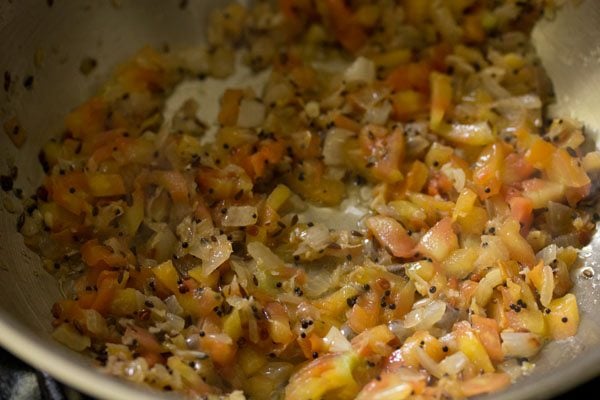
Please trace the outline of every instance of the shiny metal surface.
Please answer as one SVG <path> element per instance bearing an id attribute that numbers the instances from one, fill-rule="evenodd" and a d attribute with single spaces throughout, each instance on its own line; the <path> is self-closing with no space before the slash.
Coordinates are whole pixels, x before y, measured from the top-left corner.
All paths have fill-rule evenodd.
<path id="1" fill-rule="evenodd" d="M 41 180 L 42 171 L 36 159 L 41 144 L 60 129 L 64 115 L 80 101 L 91 95 L 116 64 L 144 45 L 177 47 L 200 42 L 208 10 L 223 1 L 181 0 L 61 0 L 54 1 L 29 0 L 0 0 L 0 79 L 8 71 L 11 82 L 6 92 L 0 86 L 0 124 L 16 115 L 29 137 L 25 146 L 18 151 L 0 131 L 0 173 L 5 174 L 12 165 L 18 166 L 19 176 L 16 185 L 30 195 Z M 158 396 L 101 374 L 90 367 L 89 362 L 50 339 L 50 307 L 59 294 L 56 281 L 43 270 L 37 257 L 25 247 L 15 228 L 18 204 L 13 197 L 2 192 L 0 196 L 0 344 L 35 366 L 46 370 L 64 382 L 93 395 L 109 399 L 154 398 Z M 570 4 L 552 21 L 543 21 L 534 32 L 535 44 L 554 84 L 561 112 L 566 112 L 585 123 L 589 133 L 600 133 L 600 65 L 600 1 L 588 0 L 576 7 Z M 580 308 L 583 316 L 578 336 L 567 341 L 552 343 L 543 352 L 534 373 L 503 393 L 488 397 L 500 399 L 543 398 L 548 397 L 600 373 L 600 313 L 597 309 L 600 298 L 600 238 L 598 234 L 585 253 L 585 266 L 595 268 L 593 279 L 584 279 L 579 271 L 574 271 Z M 88 76 L 82 75 L 78 68 L 86 56 L 98 59 L 98 67 Z M 30 75 L 34 77 L 32 89 L 25 88 L 23 81 Z"/>

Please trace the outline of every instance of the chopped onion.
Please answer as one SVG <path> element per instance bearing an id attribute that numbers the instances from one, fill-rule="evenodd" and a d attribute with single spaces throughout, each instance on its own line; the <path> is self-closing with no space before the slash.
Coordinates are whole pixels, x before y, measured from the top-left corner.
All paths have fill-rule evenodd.
<path id="1" fill-rule="evenodd" d="M 408 328 L 412 328 L 415 330 L 427 330 L 437 323 L 444 315 L 446 308 L 446 303 L 442 301 L 434 300 L 426 302 L 419 306 L 415 303 L 415 308 L 404 317 L 404 327 Z"/>
<path id="2" fill-rule="evenodd" d="M 385 85 L 371 85 L 365 87 L 352 95 L 352 101 L 365 111 L 381 103 L 387 99 L 391 93 L 391 89 Z"/>
<path id="3" fill-rule="evenodd" d="M 539 109 L 543 106 L 539 97 L 540 96 L 530 94 L 520 96 L 504 98 L 495 102 L 493 105 L 496 108 L 503 109 L 518 110 Z"/>
<path id="4" fill-rule="evenodd" d="M 450 43 L 455 43 L 459 41 L 462 35 L 462 30 L 456 21 L 450 9 L 443 0 L 435 0 L 430 3 L 430 14 L 435 27 L 445 40 Z"/>
<path id="5" fill-rule="evenodd" d="M 452 124 L 450 130 L 444 134 L 448 139 L 456 143 L 474 146 L 481 146 L 489 144 L 495 141 L 495 137 L 488 123 L 484 121 L 482 122 L 467 124 L 462 124 L 456 123 Z"/>
<path id="6" fill-rule="evenodd" d="M 224 216 L 221 222 L 223 226 L 229 226 L 236 227 L 247 226 L 252 225 L 256 223 L 257 219 L 258 212 L 256 207 L 252 206 L 232 206 L 227 208 L 227 212 Z"/>
<path id="7" fill-rule="evenodd" d="M 279 82 L 268 83 L 265 89 L 265 93 L 263 97 L 266 104 L 284 104 L 294 98 L 294 90 L 290 83 L 284 81 Z"/>
<path id="8" fill-rule="evenodd" d="M 251 309 L 252 302 L 251 298 L 245 298 L 238 296 L 230 296 L 227 298 L 227 302 L 233 307 L 238 310 L 247 310 Z"/>
<path id="9" fill-rule="evenodd" d="M 286 293 L 282 293 L 277 296 L 277 300 L 283 303 L 288 303 L 298 305 L 304 301 L 303 298 L 298 296 L 294 294 L 285 292 Z"/>
<path id="10" fill-rule="evenodd" d="M 500 334 L 502 341 L 502 349 L 505 357 L 531 357 L 538 353 L 542 343 L 539 335 L 529 332 L 503 332 Z"/>
<path id="11" fill-rule="evenodd" d="M 202 260 L 202 267 L 206 276 L 210 275 L 215 270 L 226 261 L 228 260 L 232 252 L 233 252 L 231 242 L 228 240 L 226 235 L 217 235 L 219 236 L 214 236 L 210 239 L 202 238 L 197 238 L 193 243 L 189 244 L 189 254 L 190 254 Z"/>
<path id="12" fill-rule="evenodd" d="M 155 296 L 148 296 L 143 302 L 149 301 L 152 305 L 152 309 L 153 311 L 157 310 L 162 311 L 168 310 L 166 305 L 159 297 Z"/>
<path id="13" fill-rule="evenodd" d="M 392 104 L 388 101 L 384 101 L 379 104 L 373 106 L 366 109 L 366 111 L 363 117 L 363 123 L 369 123 L 383 125 L 387 122 L 392 111 Z"/>
<path id="14" fill-rule="evenodd" d="M 156 323 L 156 327 L 165 332 L 169 334 L 176 334 L 180 332 L 184 329 L 185 325 L 185 320 L 182 318 L 172 313 L 165 313 L 165 321 L 161 323 Z"/>
<path id="15" fill-rule="evenodd" d="M 262 375 L 269 379 L 271 381 L 279 382 L 283 384 L 290 376 L 294 369 L 294 365 L 290 363 L 284 362 L 269 362 L 262 370 Z"/>
<path id="16" fill-rule="evenodd" d="M 284 265 L 284 262 L 276 255 L 266 246 L 259 242 L 252 242 L 247 245 L 247 250 L 250 255 L 258 264 L 259 268 L 263 268 L 268 270 L 278 268 Z"/>
<path id="17" fill-rule="evenodd" d="M 108 330 L 107 328 L 106 321 L 99 312 L 93 309 L 82 310 L 85 316 L 87 329 L 92 333 L 99 336 L 104 336 L 108 334 Z"/>
<path id="18" fill-rule="evenodd" d="M 323 339 L 325 343 L 329 346 L 329 352 L 343 352 L 352 350 L 352 347 L 350 343 L 342 333 L 339 329 L 334 326 L 332 326 L 327 334 Z"/>
<path id="19" fill-rule="evenodd" d="M 148 249 L 152 249 L 155 261 L 161 262 L 170 258 L 173 252 L 177 239 L 170 229 L 167 224 L 161 223 L 156 225 L 160 226 L 148 241 L 147 245 Z"/>
<path id="20" fill-rule="evenodd" d="M 233 342 L 232 338 L 228 335 L 224 333 L 216 333 L 214 334 L 207 334 L 206 336 L 218 342 L 220 342 L 224 344 L 232 344 Z"/>
<path id="21" fill-rule="evenodd" d="M 213 234 L 214 228 L 210 219 L 204 219 L 198 223 L 192 220 L 190 216 L 184 218 L 180 224 L 176 227 L 176 233 L 180 241 L 190 243 L 195 242 L 196 238 L 209 237 Z"/>
<path id="22" fill-rule="evenodd" d="M 486 275 L 479 283 L 476 290 L 475 294 L 475 298 L 477 302 L 480 306 L 485 306 L 489 301 L 493 293 L 493 289 L 497 286 L 503 284 L 503 277 L 500 268 L 494 268 L 486 274 Z"/>
<path id="23" fill-rule="evenodd" d="M 178 315 L 182 315 L 184 311 L 174 295 L 171 295 L 165 299 L 165 303 L 167 311 L 173 314 Z"/>
<path id="24" fill-rule="evenodd" d="M 80 352 L 91 346 L 91 341 L 90 337 L 83 335 L 76 330 L 70 323 L 64 323 L 53 330 L 52 337 L 59 342 L 65 345 L 73 350 Z"/>
<path id="25" fill-rule="evenodd" d="M 557 258 L 557 254 L 558 248 L 554 243 L 545 247 L 536 254 L 536 259 L 540 259 L 545 263 L 543 264 L 549 265 L 553 263 Z"/>
<path id="26" fill-rule="evenodd" d="M 339 279 L 339 274 L 333 273 L 331 269 L 321 266 L 314 268 L 307 268 L 306 273 L 307 275 L 306 282 L 303 287 L 304 294 L 309 298 L 315 298 L 323 294 L 332 288 L 336 284 Z"/>
<path id="27" fill-rule="evenodd" d="M 415 346 L 415 351 L 418 359 L 422 367 L 426 369 L 430 374 L 439 379 L 443 376 L 443 372 L 439 365 L 430 357 L 424 349 L 419 346 Z"/>
<path id="28" fill-rule="evenodd" d="M 447 163 L 442 166 L 441 171 L 443 173 L 451 180 L 456 191 L 459 192 L 465 187 L 466 177 L 464 172 L 461 168 L 457 168 L 453 167 L 451 163 Z"/>
<path id="29" fill-rule="evenodd" d="M 180 350 L 176 348 L 174 348 L 173 353 L 179 357 L 186 359 L 199 360 L 203 360 L 208 358 L 207 354 L 201 351 L 195 350 Z M 196 333 L 195 337 L 199 338 L 199 337 Z"/>
<path id="30" fill-rule="evenodd" d="M 232 257 L 230 261 L 230 265 L 236 276 L 239 282 L 243 287 L 247 287 L 252 278 L 251 277 L 251 270 L 247 264 L 243 263 L 240 259 Z"/>
<path id="31" fill-rule="evenodd" d="M 481 72 L 481 82 L 484 88 L 496 99 L 504 99 L 510 97 L 512 94 L 498 83 L 498 79 L 504 76 L 505 71 L 503 69 L 496 67 L 489 67 Z"/>
<path id="32" fill-rule="evenodd" d="M 498 19 L 498 24 L 502 25 L 514 20 L 520 15 L 521 11 L 520 7 L 515 3 L 507 2 L 509 3 L 502 4 L 495 9 L 494 9 L 493 13 Z"/>
<path id="33" fill-rule="evenodd" d="M 243 99 L 240 103 L 238 116 L 237 123 L 238 126 L 244 128 L 254 128 L 259 126 L 263 123 L 265 116 L 266 108 L 264 104 L 256 100 L 252 99 Z"/>
<path id="34" fill-rule="evenodd" d="M 325 165 L 336 166 L 344 165 L 345 157 L 344 144 L 354 133 L 345 129 L 337 128 L 333 128 L 327 132 L 323 146 L 323 153 Z"/>
<path id="35" fill-rule="evenodd" d="M 162 188 L 163 187 L 158 187 L 154 192 L 152 196 L 147 200 L 146 207 L 146 211 L 147 219 L 153 221 L 160 222 L 165 221 L 168 216 L 170 200 L 167 191 Z"/>
<path id="36" fill-rule="evenodd" d="M 403 381 L 411 383 L 415 383 L 420 381 L 424 381 L 427 378 L 423 372 L 413 368 L 407 367 L 400 367 L 394 370 L 395 375 L 399 377 Z"/>
<path id="37" fill-rule="evenodd" d="M 447 357 L 440 362 L 439 366 L 443 374 L 447 374 L 454 377 L 457 375 L 468 365 L 469 361 L 468 357 L 464 353 L 459 351 Z"/>
<path id="38" fill-rule="evenodd" d="M 314 101 L 310 101 L 304 106 L 304 110 L 308 117 L 313 119 L 318 117 L 320 114 L 320 106 L 318 102 Z"/>
<path id="39" fill-rule="evenodd" d="M 404 130 L 406 134 L 406 144 L 407 154 L 413 157 L 421 157 L 426 151 L 430 145 L 430 140 L 427 139 L 428 131 L 428 124 L 421 122 L 415 122 L 411 123 L 404 124 Z"/>
<path id="40" fill-rule="evenodd" d="M 316 224 L 305 231 L 301 233 L 300 237 L 307 246 L 313 250 L 318 251 L 325 249 L 329 245 L 330 241 L 330 236 L 329 229 L 325 225 L 321 224 Z"/>
<path id="41" fill-rule="evenodd" d="M 146 377 L 148 370 L 148 364 L 147 360 L 143 357 L 138 357 L 128 363 L 123 372 L 125 377 L 130 381 L 138 383 L 142 383 Z"/>
<path id="42" fill-rule="evenodd" d="M 464 74 L 471 74 L 475 73 L 475 68 L 462 57 L 455 54 L 451 54 L 446 57 L 446 62 L 448 65 L 453 67 L 455 71 L 460 72 Z"/>
<path id="43" fill-rule="evenodd" d="M 345 80 L 349 82 L 361 82 L 370 83 L 374 81 L 376 77 L 376 68 L 374 62 L 366 58 L 361 56 L 356 59 L 346 70 L 344 74 Z"/>

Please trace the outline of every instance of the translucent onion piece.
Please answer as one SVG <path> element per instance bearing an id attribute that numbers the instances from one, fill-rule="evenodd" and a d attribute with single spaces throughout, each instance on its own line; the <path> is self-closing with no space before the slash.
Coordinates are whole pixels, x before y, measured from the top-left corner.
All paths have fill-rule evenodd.
<path id="1" fill-rule="evenodd" d="M 404 327 L 408 328 L 412 328 L 416 330 L 425 330 L 430 328 L 439 321 L 441 320 L 444 315 L 446 308 L 446 303 L 441 301 L 433 300 L 420 307 L 414 309 L 404 317 Z"/>
<path id="2" fill-rule="evenodd" d="M 256 261 L 260 268 L 271 269 L 275 269 L 284 265 L 284 262 L 276 255 L 266 246 L 259 242 L 252 242 L 247 245 L 248 252 L 252 258 Z"/>
<path id="3" fill-rule="evenodd" d="M 415 349 L 417 357 L 422 367 L 426 369 L 430 374 L 437 378 L 441 378 L 443 376 L 443 372 L 439 365 L 429 356 L 423 348 L 416 346 Z"/>
<path id="4" fill-rule="evenodd" d="M 222 225 L 225 226 L 237 227 L 253 225 L 257 222 L 257 214 L 258 216 L 257 208 L 253 206 L 232 206 L 227 208 L 227 212 L 224 216 L 222 220 Z"/>
<path id="5" fill-rule="evenodd" d="M 339 166 L 344 164 L 345 154 L 343 146 L 347 139 L 353 135 L 353 132 L 339 128 L 334 128 L 329 130 L 324 140 L 323 151 L 324 161 L 326 165 L 335 166 Z"/>
<path id="6" fill-rule="evenodd" d="M 468 357 L 463 353 L 459 351 L 447 357 L 439 363 L 439 367 L 443 374 L 447 374 L 451 376 L 456 376 L 468 365 L 469 361 Z"/>
<path id="7" fill-rule="evenodd" d="M 337 327 L 332 326 L 327 334 L 324 338 L 324 342 L 329 346 L 329 352 L 343 352 L 352 350 L 352 347 L 350 343 Z"/>
<path id="8" fill-rule="evenodd" d="M 505 357 L 531 357 L 538 353 L 542 344 L 540 336 L 530 332 L 503 332 L 500 334 L 502 341 L 502 347 Z"/>
<path id="9" fill-rule="evenodd" d="M 366 58 L 362 57 L 358 57 L 346 70 L 344 74 L 344 78 L 349 82 L 361 82 L 370 83 L 374 81 L 376 76 L 376 68 L 374 62 Z"/>
<path id="10" fill-rule="evenodd" d="M 257 100 L 249 99 L 243 99 L 240 104 L 237 122 L 237 126 L 244 128 L 252 128 L 260 126 L 264 120 L 266 109 L 265 105 Z"/>
<path id="11" fill-rule="evenodd" d="M 494 268 L 486 274 L 486 275 L 479 283 L 477 289 L 475 293 L 475 297 L 477 302 L 480 306 L 484 306 L 488 303 L 491 298 L 494 288 L 499 285 L 503 284 L 503 278 L 501 270 L 498 268 Z"/>
<path id="12" fill-rule="evenodd" d="M 220 235 L 212 237 L 215 239 L 204 239 L 196 240 L 190 247 L 189 253 L 202 260 L 202 265 L 205 275 L 209 275 L 221 265 L 228 260 L 232 252 L 232 246 L 226 235 Z"/>

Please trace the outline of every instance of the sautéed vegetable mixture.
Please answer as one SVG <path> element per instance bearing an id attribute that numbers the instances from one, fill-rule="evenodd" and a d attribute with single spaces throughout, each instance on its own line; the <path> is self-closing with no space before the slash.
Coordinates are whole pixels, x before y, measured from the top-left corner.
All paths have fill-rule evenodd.
<path id="1" fill-rule="evenodd" d="M 546 341 L 565 339 L 577 333 L 579 316 L 570 273 L 578 263 L 578 249 L 590 241 L 598 215 L 589 210 L 594 189 L 591 178 L 600 171 L 600 152 L 587 152 L 581 123 L 552 114 L 553 92 L 528 38 L 533 25 L 552 5 L 550 1 L 434 0 L 281 0 L 276 4 L 257 0 L 250 9 L 235 2 L 211 14 L 206 46 L 188 49 L 143 49 L 119 67 L 99 92 L 67 115 L 63 135 L 46 143 L 39 156 L 46 174 L 19 225 L 27 244 L 39 253 L 47 269 L 59 277 L 65 296 L 52 306 L 54 339 L 91 356 L 103 371 L 165 391 L 177 391 L 191 398 L 220 397 L 260 399 L 348 399 L 463 398 L 502 389 L 535 366 L 535 356 Z M 166 119 L 165 104 L 180 82 L 195 81 L 199 86 L 228 78 L 241 68 L 265 76 L 260 91 L 242 82 L 214 95 L 218 100 L 216 120 L 207 120 L 206 105 L 190 96 Z"/>

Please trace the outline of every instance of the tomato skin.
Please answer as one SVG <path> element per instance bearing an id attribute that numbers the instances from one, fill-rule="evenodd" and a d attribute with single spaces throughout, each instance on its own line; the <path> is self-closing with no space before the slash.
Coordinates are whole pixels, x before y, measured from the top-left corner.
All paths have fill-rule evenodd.
<path id="1" fill-rule="evenodd" d="M 431 88 L 430 125 L 431 129 L 436 130 L 441 124 L 443 122 L 444 116 L 451 107 L 453 98 L 453 92 L 451 78 L 447 75 L 436 72 L 432 72 L 430 76 Z"/>
<path id="2" fill-rule="evenodd" d="M 507 151 L 506 144 L 498 142 L 487 146 L 481 153 L 476 163 L 473 172 L 473 181 L 477 189 L 479 196 L 482 200 L 489 198 L 499 193 L 502 187 L 501 172 L 504 168 L 504 161 Z"/>
<path id="3" fill-rule="evenodd" d="M 390 250 L 394 256 L 406 258 L 412 256 L 414 252 L 415 243 L 400 223 L 389 217 L 379 216 L 369 218 L 366 222 L 367 226 L 375 236 L 379 242 Z"/>
<path id="4" fill-rule="evenodd" d="M 359 136 L 358 143 L 362 152 L 364 165 L 370 175 L 373 179 L 392 184 L 400 182 L 403 178 L 403 174 L 400 170 L 401 165 L 404 160 L 405 150 L 405 140 L 402 128 L 397 128 L 390 132 L 384 127 L 377 125 L 366 125 L 361 131 Z"/>
<path id="5" fill-rule="evenodd" d="M 458 238 L 452 227 L 452 221 L 450 217 L 447 217 L 441 220 L 422 237 L 417 248 L 419 252 L 428 256 L 437 261 L 442 261 L 454 250 L 458 248 Z"/>
<path id="6" fill-rule="evenodd" d="M 346 352 L 344 353 L 332 353 L 321 356 L 305 365 L 292 376 L 285 390 L 285 398 L 288 400 L 307 400 L 311 398 L 320 398 L 329 392 L 338 389 L 343 389 L 335 392 L 336 398 L 345 399 L 353 399 L 360 390 L 352 374 L 353 371 L 359 363 L 360 359 L 354 352 Z"/>
<path id="7" fill-rule="evenodd" d="M 493 362 L 501 362 L 504 358 L 504 356 L 501 345 L 501 340 L 499 334 L 500 329 L 495 319 L 482 317 L 474 314 L 471 319 L 475 332 L 486 349 L 490 357 Z"/>
<path id="8" fill-rule="evenodd" d="M 92 239 L 82 245 L 81 250 L 82 258 L 85 264 L 92 268 L 101 269 L 108 269 L 114 267 L 118 267 L 127 265 L 127 258 L 115 252 L 110 248 L 99 243 L 98 239 Z"/>
<path id="9" fill-rule="evenodd" d="M 157 363 L 164 363 L 164 358 L 161 356 L 162 348 L 156 337 L 143 328 L 133 325 L 127 328 L 125 335 L 132 337 L 137 341 L 140 354 L 145 357 L 150 367 Z"/>

